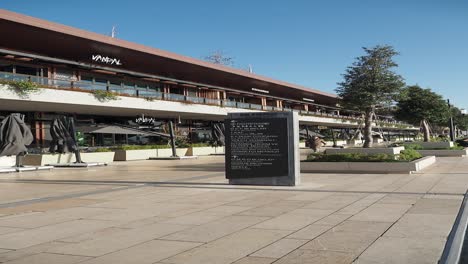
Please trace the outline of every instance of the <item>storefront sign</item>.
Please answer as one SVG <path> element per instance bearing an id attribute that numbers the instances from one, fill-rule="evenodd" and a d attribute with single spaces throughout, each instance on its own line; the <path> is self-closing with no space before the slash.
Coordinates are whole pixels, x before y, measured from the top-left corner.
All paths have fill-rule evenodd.
<path id="1" fill-rule="evenodd" d="M 92 60 L 96 62 L 99 62 L 108 64 L 113 65 L 122 65 L 120 59 L 107 57 L 108 56 L 96 55 L 92 55 Z"/>
<path id="2" fill-rule="evenodd" d="M 140 125 L 153 125 L 156 121 L 156 119 L 152 117 L 145 117 L 145 115 L 141 115 L 141 117 L 137 117 L 135 120 L 136 123 Z"/>

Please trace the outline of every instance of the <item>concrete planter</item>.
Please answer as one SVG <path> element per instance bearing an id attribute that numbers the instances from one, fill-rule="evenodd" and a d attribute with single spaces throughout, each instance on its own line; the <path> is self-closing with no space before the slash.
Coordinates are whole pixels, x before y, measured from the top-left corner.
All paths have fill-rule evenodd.
<path id="1" fill-rule="evenodd" d="M 327 173 L 346 172 L 353 173 L 357 172 L 364 173 L 410 173 L 419 171 L 434 164 L 437 159 L 433 156 L 429 156 L 410 162 L 305 162 L 301 162 L 301 173 L 311 173 L 316 172 Z"/>
<path id="2" fill-rule="evenodd" d="M 4 157 L 0 157 L 0 167 L 10 167 L 15 166 L 16 162 L 16 156 L 2 156 Z"/>
<path id="3" fill-rule="evenodd" d="M 423 156 L 427 156 L 446 157 L 460 157 L 467 156 L 468 154 L 468 149 L 465 148 L 464 150 L 415 150 Z"/>
<path id="4" fill-rule="evenodd" d="M 116 150 L 115 152 L 114 161 L 122 161 L 141 160 L 146 160 L 150 158 L 155 156 L 157 152 L 157 149 L 142 149 L 140 150 Z"/>
<path id="5" fill-rule="evenodd" d="M 347 142 L 344 140 L 336 140 L 336 145 L 338 146 L 342 146 L 347 145 Z M 333 145 L 333 141 L 326 141 L 325 144 L 325 146 L 332 147 Z"/>
<path id="6" fill-rule="evenodd" d="M 324 152 L 327 154 L 339 154 L 352 153 L 373 154 L 381 154 L 398 155 L 403 149 L 404 151 L 404 147 L 400 147 L 377 148 L 353 148 L 333 149 L 328 149 Z"/>
<path id="7" fill-rule="evenodd" d="M 314 151 L 312 149 L 308 148 L 301 148 L 299 149 L 300 157 L 301 162 L 302 160 L 306 160 L 309 154 L 314 153 Z"/>
<path id="8" fill-rule="evenodd" d="M 416 144 L 420 145 L 425 149 L 438 149 L 449 148 L 454 146 L 454 143 L 452 142 L 411 142 L 411 144 Z"/>
<path id="9" fill-rule="evenodd" d="M 166 148 L 168 149 L 156 149 L 156 156 L 151 156 L 154 157 L 171 157 L 172 155 L 172 149 L 170 148 Z M 188 148 L 180 148 L 176 149 L 176 155 L 179 156 L 186 156 Z"/>
<path id="10" fill-rule="evenodd" d="M 200 156 L 218 154 L 224 154 L 224 147 L 190 147 L 187 149 L 186 156 Z"/>
<path id="11" fill-rule="evenodd" d="M 74 153 L 67 153 L 65 154 L 29 154 L 25 156 L 24 161 L 24 165 L 43 166 L 49 164 L 61 164 L 72 163 L 76 161 Z M 107 163 L 111 163 L 114 159 L 114 152 L 91 152 L 89 153 L 81 153 L 81 157 L 84 162 L 92 162 Z"/>
<path id="12" fill-rule="evenodd" d="M 304 142 L 299 142 L 299 148 L 305 148 L 306 147 L 306 143 Z"/>

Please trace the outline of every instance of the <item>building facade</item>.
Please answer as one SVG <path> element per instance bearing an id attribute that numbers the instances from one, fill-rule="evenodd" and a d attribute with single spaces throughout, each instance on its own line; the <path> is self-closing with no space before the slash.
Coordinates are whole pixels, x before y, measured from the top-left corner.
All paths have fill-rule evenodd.
<path id="1" fill-rule="evenodd" d="M 58 114 L 74 115 L 78 122 L 78 130 L 90 136 L 86 140 L 88 145 L 131 144 L 140 144 L 167 131 L 164 124 L 171 119 L 176 124 L 178 133 L 188 136 L 192 142 L 202 141 L 210 137 L 210 123 L 222 121 L 229 112 L 272 111 L 299 111 L 302 125 L 341 128 L 355 128 L 359 126 L 361 118 L 358 114 L 339 107 L 336 95 L 261 76 L 241 70 L 214 64 L 110 37 L 3 10 L 0 10 L 0 89 L 0 116 L 13 112 L 23 112 L 35 136 L 36 147 L 46 146 L 49 139 L 48 131 L 50 120 Z M 11 83 L 34 82 L 40 89 L 27 95 L 12 89 Z M 403 129 L 403 125 L 389 119 L 382 119 L 380 124 L 383 129 L 392 130 Z"/>

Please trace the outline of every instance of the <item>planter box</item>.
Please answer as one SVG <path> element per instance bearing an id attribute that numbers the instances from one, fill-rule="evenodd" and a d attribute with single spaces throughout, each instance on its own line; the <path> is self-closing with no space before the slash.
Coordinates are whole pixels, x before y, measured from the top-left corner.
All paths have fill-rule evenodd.
<path id="1" fill-rule="evenodd" d="M 157 152 L 157 149 L 143 149 L 141 150 L 116 150 L 115 152 L 114 161 L 122 161 L 141 160 L 146 160 L 150 158 L 155 156 Z"/>
<path id="2" fill-rule="evenodd" d="M 400 147 L 377 148 L 353 148 L 333 149 L 328 149 L 324 152 L 327 154 L 336 154 L 353 153 L 374 154 L 383 154 L 398 155 L 403 149 L 404 151 L 404 147 Z"/>
<path id="3" fill-rule="evenodd" d="M 464 150 L 415 150 L 423 156 L 427 156 L 446 157 L 460 157 L 467 156 L 468 154 L 468 149 L 465 148 Z"/>
<path id="4" fill-rule="evenodd" d="M 61 164 L 72 163 L 76 161 L 74 153 L 67 153 L 65 154 L 32 154 L 26 155 L 23 161 L 24 165 L 43 166 L 49 164 Z M 111 163 L 114 159 L 114 152 L 92 152 L 90 153 L 81 153 L 81 157 L 84 162 L 92 162 L 107 163 Z"/>
<path id="5" fill-rule="evenodd" d="M 342 146 L 347 145 L 347 142 L 344 140 L 336 140 L 336 145 L 338 146 Z M 327 146 L 332 147 L 333 145 L 333 141 L 325 141 L 325 145 L 323 146 Z"/>
<path id="6" fill-rule="evenodd" d="M 172 149 L 170 148 L 166 148 L 168 149 L 156 149 L 156 156 L 153 155 L 152 157 L 171 157 L 172 155 Z M 187 154 L 188 148 L 179 148 L 177 149 L 176 150 L 176 155 L 179 156 L 186 156 Z"/>
<path id="7" fill-rule="evenodd" d="M 299 149 L 300 157 L 301 162 L 302 160 L 306 160 L 309 154 L 314 153 L 314 151 L 312 149 L 308 148 L 301 148 Z"/>
<path id="8" fill-rule="evenodd" d="M 186 156 L 199 156 L 217 154 L 223 154 L 224 152 L 224 147 L 190 147 L 187 149 Z"/>
<path id="9" fill-rule="evenodd" d="M 350 172 L 357 173 L 355 172 L 364 173 L 407 173 L 416 172 L 421 170 L 434 164 L 436 160 L 434 156 L 429 156 L 410 162 L 305 162 L 301 162 L 301 172 L 304 173 L 320 172 L 323 173 Z"/>
<path id="10" fill-rule="evenodd" d="M 16 156 L 2 156 L 4 157 L 0 157 L 0 167 L 11 167 L 16 165 Z"/>
<path id="11" fill-rule="evenodd" d="M 449 148 L 454 146 L 454 143 L 452 142 L 411 142 L 411 144 L 417 144 L 422 146 L 423 148 L 428 149 L 441 148 L 439 149 L 445 148 Z"/>

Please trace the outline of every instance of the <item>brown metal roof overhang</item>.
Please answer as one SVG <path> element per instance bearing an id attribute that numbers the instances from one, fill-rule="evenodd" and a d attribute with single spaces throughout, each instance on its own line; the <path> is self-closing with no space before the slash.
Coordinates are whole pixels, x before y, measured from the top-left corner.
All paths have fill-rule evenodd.
<path id="1" fill-rule="evenodd" d="M 252 93 L 252 88 L 269 91 L 268 95 L 302 101 L 303 98 L 314 99 L 316 103 L 335 105 L 337 101 L 336 95 L 273 79 L 232 68 L 218 65 L 187 57 L 161 50 L 98 34 L 27 16 L 0 9 L 0 47 L 7 49 L 74 61 L 94 65 L 98 67 L 103 66 L 117 70 L 123 70 L 149 74 L 159 76 L 234 89 Z M 120 60 L 121 65 L 111 65 L 92 61 L 92 55 L 99 55 Z"/>

